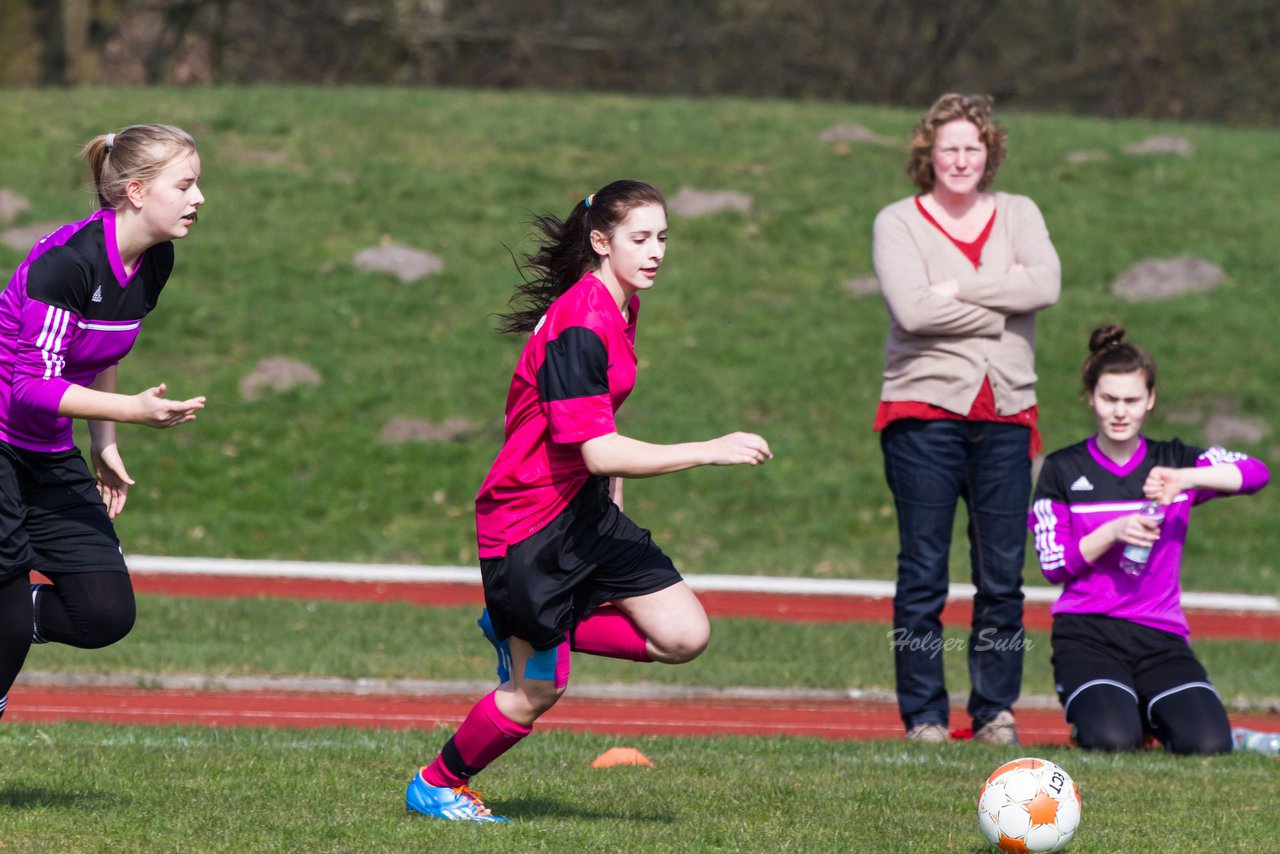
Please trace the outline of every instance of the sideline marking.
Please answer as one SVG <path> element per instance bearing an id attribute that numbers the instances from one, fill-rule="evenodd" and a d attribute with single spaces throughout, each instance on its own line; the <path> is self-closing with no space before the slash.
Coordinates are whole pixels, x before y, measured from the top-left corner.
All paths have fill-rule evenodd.
<path id="1" fill-rule="evenodd" d="M 130 572 L 139 574 L 316 579 L 361 583 L 444 583 L 481 585 L 479 568 L 456 566 L 431 566 L 230 559 L 131 555 L 126 558 Z M 891 599 L 894 594 L 895 582 L 883 580 L 821 579 L 759 576 L 712 575 L 688 574 L 684 579 L 694 591 L 739 592 Z M 1181 600 L 1184 609 L 1280 614 L 1280 598 L 1274 596 L 1184 591 Z M 1024 586 L 1025 601 L 1036 603 L 1053 603 L 1058 597 L 1059 587 Z M 969 584 L 951 584 L 947 600 L 971 601 L 976 589 Z"/>

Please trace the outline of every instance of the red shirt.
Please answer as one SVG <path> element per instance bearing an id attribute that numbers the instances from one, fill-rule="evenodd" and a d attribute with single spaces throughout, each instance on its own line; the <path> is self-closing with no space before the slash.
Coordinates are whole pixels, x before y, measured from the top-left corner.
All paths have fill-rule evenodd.
<path id="1" fill-rule="evenodd" d="M 996 410 L 993 392 L 989 378 L 985 378 L 968 413 L 956 413 L 935 405 L 918 401 L 880 401 L 873 427 L 877 432 L 894 421 L 903 419 L 980 421 L 1020 424 L 1031 428 L 1030 453 L 1033 457 L 1041 451 L 1042 443 L 1037 424 L 1038 408 L 1034 405 L 1013 415 L 999 415 Z M 980 265 L 982 251 L 991 233 L 995 218 L 994 211 L 981 233 L 974 241 L 966 242 L 958 240 L 943 228 L 921 203 L 920 197 L 916 197 L 916 207 L 927 221 L 939 229 L 970 261 L 976 270 Z"/>

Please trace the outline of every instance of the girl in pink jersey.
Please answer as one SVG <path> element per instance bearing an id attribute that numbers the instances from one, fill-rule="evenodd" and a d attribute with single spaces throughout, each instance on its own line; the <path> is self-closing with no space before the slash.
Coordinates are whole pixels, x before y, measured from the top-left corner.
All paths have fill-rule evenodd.
<path id="1" fill-rule="evenodd" d="M 1149 731 L 1173 754 L 1215 754 L 1232 750 L 1231 731 L 1221 700 L 1189 645 L 1189 628 L 1180 606 L 1180 571 L 1191 508 L 1219 496 L 1257 492 L 1270 478 L 1263 462 L 1219 447 L 1203 450 L 1179 442 L 1147 439 L 1140 430 L 1155 404 L 1156 366 L 1145 350 L 1123 341 L 1123 327 L 1107 326 L 1093 331 L 1082 377 L 1098 426 L 1096 435 L 1049 455 L 1041 471 L 1029 520 L 1043 572 L 1050 582 L 1065 586 L 1053 609 L 1052 645 L 1055 686 L 1077 743 L 1084 748 L 1115 751 L 1137 749 Z"/>
<path id="2" fill-rule="evenodd" d="M 82 648 L 102 648 L 128 634 L 136 617 L 133 592 L 112 520 L 124 508 L 131 480 L 118 450 L 115 423 L 136 423 L 161 429 L 189 422 L 204 405 L 204 397 L 169 401 L 164 384 L 130 395 L 116 392 L 116 365 L 132 348 L 143 320 L 155 306 L 173 267 L 173 240 L 187 236 L 205 199 L 197 186 L 201 164 L 192 138 L 177 127 L 143 124 L 94 138 L 81 153 L 92 169 L 99 208 L 91 217 L 59 228 L 36 244 L 0 296 L 0 571 L 0 714 L 32 643 L 54 641 Z M 88 420 L 93 474 L 73 442 L 73 419 Z M 30 584 L 33 569 L 45 574 L 53 584 Z"/>
<path id="3" fill-rule="evenodd" d="M 760 464 L 773 456 L 763 437 L 735 432 L 709 441 L 664 445 L 643 442 L 617 433 L 614 416 L 634 385 L 637 363 L 634 346 L 641 293 L 652 289 L 664 259 L 667 230 L 665 202 L 657 187 L 637 181 L 616 181 L 576 205 L 565 221 L 549 215 L 534 220 L 542 235 L 540 250 L 526 259 L 526 278 L 515 298 L 526 302 L 504 317 L 503 332 L 531 333 L 515 370 L 507 398 L 505 442 L 476 498 L 479 553 L 487 607 L 479 625 L 499 652 L 499 687 L 479 701 L 433 762 L 414 775 L 405 794 L 408 809 L 442 819 L 487 822 L 499 821 L 468 786 L 471 778 L 530 733 L 534 722 L 554 705 L 567 687 L 571 651 L 645 662 L 684 663 L 702 653 L 711 632 L 704 610 L 669 558 L 622 511 L 622 480 L 647 477 L 708 465 Z"/>

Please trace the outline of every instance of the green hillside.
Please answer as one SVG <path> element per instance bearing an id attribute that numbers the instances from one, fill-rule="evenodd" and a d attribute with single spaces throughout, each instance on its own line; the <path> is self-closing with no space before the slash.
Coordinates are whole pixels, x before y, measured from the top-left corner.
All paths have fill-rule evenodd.
<path id="1" fill-rule="evenodd" d="M 124 460 L 138 483 L 118 526 L 127 551 L 152 554 L 456 564 L 474 562 L 471 499 L 500 442 L 506 384 L 521 341 L 491 332 L 517 278 L 508 250 L 526 250 L 530 211 L 566 212 L 574 201 L 616 177 L 650 179 L 673 197 L 683 187 L 748 194 L 751 212 L 673 218 L 667 264 L 645 305 L 639 338 L 641 377 L 619 423 L 626 433 L 654 442 L 683 441 L 746 428 L 769 438 L 777 459 L 760 470 L 701 470 L 629 485 L 627 506 L 687 571 L 889 579 L 897 545 L 873 421 L 886 317 L 878 296 L 852 297 L 845 283 L 870 273 L 870 224 L 879 207 L 910 192 L 901 145 L 820 142 L 824 129 L 854 121 L 887 138 L 905 139 L 917 112 L 816 103 L 660 99 L 456 91 L 249 88 L 245 89 L 0 91 L 0 185 L 32 202 L 13 227 L 68 221 L 88 214 L 93 204 L 76 151 L 89 136 L 135 122 L 167 121 L 189 128 L 200 142 L 207 204 L 192 237 L 178 245 L 177 272 L 120 377 L 126 392 L 166 380 L 173 395 L 208 394 L 210 406 L 194 425 L 167 433 L 122 430 Z M 1063 300 L 1039 321 L 1042 429 L 1050 449 L 1083 437 L 1092 425 L 1077 388 L 1088 331 L 1102 321 L 1121 321 L 1161 362 L 1160 404 L 1150 432 L 1202 444 L 1213 416 L 1262 427 L 1261 438 L 1229 443 L 1275 464 L 1280 352 L 1269 337 L 1280 308 L 1280 244 L 1267 233 L 1280 217 L 1280 138 L 1273 132 L 1006 114 L 1011 150 L 996 187 L 1034 197 L 1045 214 L 1064 265 Z M 1200 509 L 1188 549 L 1187 586 L 1274 593 L 1273 493 Z M 1137 261 L 1186 254 L 1202 257 L 1224 268 L 1227 282 L 1210 292 L 1132 304 L 1110 294 L 1110 282 Z M 443 258 L 444 272 L 413 282 L 353 267 L 356 252 L 389 241 Z M 313 367 L 321 381 L 245 401 L 239 386 L 262 360 L 285 357 Z M 393 443 L 379 438 L 393 418 L 457 427 L 445 441 Z M 1123 148 L 1157 134 L 1176 134 L 1195 144 L 1195 155 L 1129 155 Z M 0 245 L 0 262 L 10 272 L 24 252 Z M 961 536 L 954 575 L 967 581 Z"/>

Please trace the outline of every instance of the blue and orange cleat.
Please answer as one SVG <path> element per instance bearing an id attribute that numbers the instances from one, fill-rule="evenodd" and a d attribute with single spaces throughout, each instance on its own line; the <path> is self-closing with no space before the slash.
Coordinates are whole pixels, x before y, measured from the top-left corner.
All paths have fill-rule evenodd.
<path id="1" fill-rule="evenodd" d="M 493 646 L 497 654 L 497 662 L 496 673 L 500 684 L 510 681 L 511 655 L 509 644 L 506 640 L 498 641 L 491 622 L 487 609 L 484 609 L 477 623 L 485 637 Z"/>
<path id="2" fill-rule="evenodd" d="M 423 780 L 421 770 L 409 782 L 405 795 L 406 809 L 431 817 L 452 821 L 492 822 L 497 823 L 510 822 L 508 818 L 494 815 L 484 804 L 480 795 L 464 785 L 456 788 L 431 786 Z"/>

